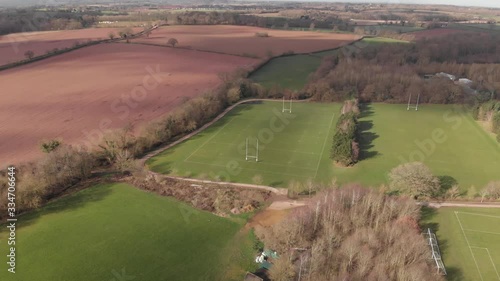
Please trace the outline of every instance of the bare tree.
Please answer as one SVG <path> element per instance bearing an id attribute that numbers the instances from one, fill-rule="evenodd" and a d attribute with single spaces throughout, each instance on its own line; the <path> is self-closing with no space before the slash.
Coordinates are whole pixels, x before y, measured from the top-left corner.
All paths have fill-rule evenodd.
<path id="1" fill-rule="evenodd" d="M 171 45 L 172 47 L 176 47 L 174 46 L 178 45 L 179 42 L 178 41 L 176 38 L 170 38 L 169 40 L 168 38 L 167 45 Z"/>
<path id="2" fill-rule="evenodd" d="M 269 272 L 270 276 L 273 281 L 288 281 L 293 280 L 296 274 L 295 275 L 295 270 L 290 257 L 289 255 L 284 255 L 275 261 Z"/>
<path id="3" fill-rule="evenodd" d="M 443 280 L 441 276 L 437 275 L 428 261 L 430 251 L 418 225 L 419 208 L 413 200 L 386 195 L 354 185 L 340 189 L 330 189 L 320 193 L 309 201 L 306 207 L 292 210 L 283 221 L 270 227 L 259 230 L 256 234 L 265 244 L 269 248 L 276 250 L 282 256 L 274 264 L 270 271 L 272 280 L 296 280 L 294 275 L 301 274 L 305 280 Z"/>
<path id="4" fill-rule="evenodd" d="M 112 41 L 116 36 L 116 34 L 114 32 L 110 32 L 108 35 L 108 36 Z"/>
<path id="5" fill-rule="evenodd" d="M 31 60 L 34 56 L 34 52 L 30 50 L 29 50 L 25 52 L 24 55 L 27 59 Z"/>

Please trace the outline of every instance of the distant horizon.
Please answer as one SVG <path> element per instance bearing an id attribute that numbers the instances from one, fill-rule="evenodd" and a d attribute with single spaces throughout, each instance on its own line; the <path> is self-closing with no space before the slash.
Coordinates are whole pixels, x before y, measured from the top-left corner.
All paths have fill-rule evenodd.
<path id="1" fill-rule="evenodd" d="M 390 4 L 402 4 L 425 5 L 443 5 L 467 7 L 500 8 L 500 0 L 477 0 L 473 2 L 465 0 L 370 0 L 303 0 L 270 0 L 263 2 L 320 2 L 343 3 L 367 3 Z M 123 2 L 130 3 L 130 1 L 110 0 L 0 0 L 0 6 L 20 6 L 43 5 L 47 5 L 80 4 L 118 3 Z M 159 0 L 154 2 L 160 3 L 179 2 L 177 1 L 163 1 Z M 251 2 L 255 0 L 235 0 L 235 2 Z"/>
<path id="2" fill-rule="evenodd" d="M 330 0 L 271 0 L 270 2 L 321 2 L 344 3 L 366 3 L 389 4 L 402 4 L 425 5 L 445 5 L 452 6 L 473 7 L 496 8 L 500 8 L 500 0 L 475 0 L 471 5 L 471 1 L 465 0 L 370 0 Z M 238 0 L 241 1 L 253 1 L 251 0 Z"/>

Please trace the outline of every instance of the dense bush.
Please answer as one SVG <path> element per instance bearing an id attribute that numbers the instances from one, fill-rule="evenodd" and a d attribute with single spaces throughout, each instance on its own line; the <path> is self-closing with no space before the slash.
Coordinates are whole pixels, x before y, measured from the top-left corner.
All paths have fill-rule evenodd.
<path id="1" fill-rule="evenodd" d="M 357 100 L 349 100 L 345 101 L 338 121 L 336 125 L 336 131 L 333 137 L 331 152 L 331 159 L 341 165 L 348 166 L 355 164 L 357 162 L 359 154 L 359 146 L 356 139 L 357 123 L 357 118 L 359 111 Z"/>
<path id="2" fill-rule="evenodd" d="M 389 180 L 391 189 L 400 193 L 410 195 L 416 198 L 421 197 L 434 198 L 440 195 L 440 183 L 438 178 L 434 176 L 428 167 L 422 163 L 418 162 L 411 163 L 405 163 L 391 170 L 389 174 Z"/>

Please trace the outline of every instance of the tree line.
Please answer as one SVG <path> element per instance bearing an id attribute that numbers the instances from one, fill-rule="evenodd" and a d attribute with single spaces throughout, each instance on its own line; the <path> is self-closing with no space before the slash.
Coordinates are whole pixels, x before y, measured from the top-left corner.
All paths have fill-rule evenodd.
<path id="1" fill-rule="evenodd" d="M 167 12 L 166 17 L 167 23 L 179 25 L 238 25 L 255 26 L 265 28 L 275 28 L 284 29 L 295 28 L 312 29 L 316 28 L 325 29 L 333 29 L 352 32 L 355 29 L 347 21 L 333 15 L 320 19 L 307 17 L 297 18 L 273 17 L 264 17 L 247 14 L 243 14 L 238 12 L 230 11 L 219 12 L 215 11 L 206 12 L 202 11 L 188 11 L 184 12 Z"/>
<path id="2" fill-rule="evenodd" d="M 490 96 L 498 98 L 500 71 L 500 49 L 498 45 L 500 41 L 500 36 L 489 34 L 458 34 L 439 38 L 419 41 L 413 44 L 365 44 L 343 48 L 335 55 L 324 59 L 320 67 L 309 77 L 309 81 L 303 91 L 306 95 L 318 101 L 341 101 L 352 98 L 359 98 L 360 102 L 377 102 L 406 103 L 410 94 L 415 97 L 420 94 L 421 103 L 441 103 L 446 104 L 472 102 L 476 101 L 476 95 L 468 94 L 466 88 L 447 78 L 426 75 L 441 72 L 452 74 L 459 78 L 466 77 L 474 81 L 472 88 L 480 94 L 486 92 Z"/>
<path id="3" fill-rule="evenodd" d="M 69 10 L 51 9 L 42 10 L 35 8 L 24 8 L 20 9 L 9 9 L 0 11 L 0 35 L 23 32 L 43 31 L 50 30 L 55 30 L 78 29 L 92 27 L 95 23 L 100 13 L 95 11 L 73 12 Z"/>

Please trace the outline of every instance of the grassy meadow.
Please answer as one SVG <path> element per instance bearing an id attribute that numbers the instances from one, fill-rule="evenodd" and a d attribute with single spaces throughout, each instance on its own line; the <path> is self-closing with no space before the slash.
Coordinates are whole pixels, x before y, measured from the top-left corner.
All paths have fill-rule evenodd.
<path id="1" fill-rule="evenodd" d="M 375 185 L 387 182 L 387 174 L 393 167 L 406 162 L 420 161 L 429 166 L 435 175 L 445 179 L 451 184 L 458 183 L 463 191 L 473 185 L 480 189 L 491 180 L 500 180 L 500 174 L 497 170 L 500 166 L 500 145 L 476 123 L 466 109 L 449 105 L 421 105 L 418 112 L 414 110 L 406 111 L 406 105 L 376 104 L 372 104 L 362 107 L 362 113 L 359 122 L 360 129 L 361 161 L 351 168 L 337 168 L 336 176 L 343 181 L 357 181 L 367 185 Z"/>
<path id="2" fill-rule="evenodd" d="M 343 168 L 333 165 L 329 157 L 334 127 L 340 112 L 340 105 L 332 103 L 293 103 L 293 117 L 283 129 L 275 132 L 271 131 L 275 120 L 281 125 L 280 120 L 289 113 L 281 113 L 282 101 L 241 105 L 202 133 L 150 159 L 148 165 L 153 171 L 180 176 L 249 183 L 253 183 L 258 174 L 266 185 L 285 187 L 290 180 L 305 181 L 310 180 L 326 183 L 335 178 L 341 183 L 356 182 L 369 186 L 375 186 L 387 183 L 387 175 L 392 168 L 406 162 L 421 161 L 430 167 L 434 174 L 450 185 L 458 184 L 464 191 L 472 185 L 479 189 L 492 179 L 500 180 L 500 145 L 476 123 L 465 109 L 448 105 L 421 105 L 418 111 L 413 110 L 407 111 L 405 105 L 378 104 L 363 105 L 359 122 L 360 132 L 360 161 L 352 167 Z M 260 135 L 259 162 L 245 160 L 245 139 L 251 138 L 251 152 L 255 155 L 255 139 Z"/>
<path id="3" fill-rule="evenodd" d="M 282 114 L 282 101 L 245 104 L 238 106 L 227 115 L 206 130 L 184 142 L 152 158 L 147 163 L 151 170 L 172 175 L 238 182 L 253 183 L 255 176 L 261 176 L 262 184 L 274 186 L 286 186 L 290 180 L 305 181 L 311 179 L 317 181 L 327 181 L 331 179 L 331 163 L 329 155 L 335 124 L 339 115 L 340 104 L 302 103 L 292 103 L 292 114 L 286 112 Z M 247 137 L 249 141 L 249 154 L 256 155 L 256 143 L 259 138 L 259 158 L 257 163 L 254 159 L 245 160 Z"/>
<path id="4" fill-rule="evenodd" d="M 434 230 L 437 236 L 443 260 L 448 274 L 447 279 L 451 281 L 477 281 L 500 280 L 499 269 L 500 271 L 500 209 L 496 208 L 447 208 L 433 209 L 425 208 L 423 211 L 423 219 L 422 223 L 424 227 L 429 227 Z"/>
<path id="5" fill-rule="evenodd" d="M 253 265 L 253 240 L 249 233 L 240 232 L 244 220 L 222 218 L 193 208 L 177 201 L 142 191 L 126 184 L 101 184 L 57 200 L 38 210 L 19 217 L 17 232 L 17 263 L 15 276 L 3 269 L 0 273 L 0 280 L 72 280 L 131 280 L 134 276 L 134 280 L 241 280 L 246 270 L 251 270 Z M 0 245 L 6 245 L 6 227 L 2 226 L 0 237 Z M 2 247 L 0 251 L 2 264 L 6 264 L 6 248 Z"/>

